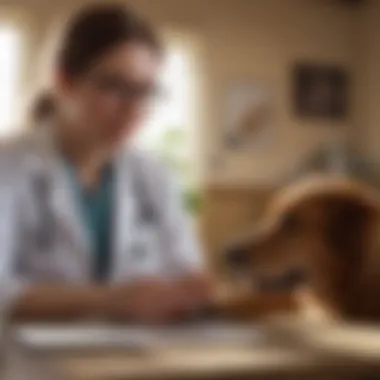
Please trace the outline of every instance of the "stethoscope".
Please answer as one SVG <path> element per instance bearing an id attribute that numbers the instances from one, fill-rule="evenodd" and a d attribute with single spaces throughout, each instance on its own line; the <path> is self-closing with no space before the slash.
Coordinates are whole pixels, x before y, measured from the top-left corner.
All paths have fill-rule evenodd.
<path id="1" fill-rule="evenodd" d="M 56 221 L 51 207 L 52 185 L 52 179 L 48 178 L 48 176 L 42 174 L 35 177 L 33 187 L 36 195 L 35 200 L 36 204 L 36 208 L 38 211 L 38 227 L 36 233 L 36 241 L 38 249 L 42 252 L 47 252 L 53 248 L 53 244 L 55 240 L 56 228 Z"/>
<path id="2" fill-rule="evenodd" d="M 131 174 L 132 186 L 132 192 L 133 196 L 136 201 L 137 208 L 136 215 L 136 226 L 154 227 L 159 224 L 159 219 L 153 203 L 150 198 L 148 192 L 148 187 L 144 184 L 141 175 L 135 171 Z M 131 251 L 130 254 L 131 259 L 135 262 L 144 262 L 147 258 L 147 254 L 146 246 L 140 241 L 135 241 L 130 248 Z"/>

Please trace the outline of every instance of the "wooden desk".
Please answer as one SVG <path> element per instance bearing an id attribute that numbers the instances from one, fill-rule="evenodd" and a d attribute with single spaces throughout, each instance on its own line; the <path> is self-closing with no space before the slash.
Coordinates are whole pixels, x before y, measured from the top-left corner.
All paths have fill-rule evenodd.
<path id="1" fill-rule="evenodd" d="M 35 354 L 18 349 L 10 345 L 2 379 L 7 380 L 51 380 L 105 380 L 136 379 L 140 380 L 161 379 L 305 379 L 367 379 L 368 375 L 380 376 L 380 330 L 365 328 L 360 329 L 327 327 L 312 327 L 293 323 L 288 325 L 269 325 L 265 327 L 265 339 L 248 346 L 204 347 L 181 344 L 168 345 L 150 352 L 135 354 L 128 353 L 121 350 L 112 352 L 69 352 L 57 354 Z"/>

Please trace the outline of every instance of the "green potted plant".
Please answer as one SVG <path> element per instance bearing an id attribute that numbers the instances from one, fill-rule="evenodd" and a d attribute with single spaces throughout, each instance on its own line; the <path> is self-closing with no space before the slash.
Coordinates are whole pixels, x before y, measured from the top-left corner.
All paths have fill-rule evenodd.
<path id="1" fill-rule="evenodd" d="M 163 158 L 171 167 L 175 171 L 179 177 L 183 191 L 184 202 L 190 214 L 195 217 L 199 214 L 202 204 L 201 193 L 195 184 L 193 172 L 191 167 L 189 154 L 186 150 L 186 134 L 183 127 L 173 126 L 166 129 L 166 130 L 160 137 L 157 146 L 159 153 Z"/>

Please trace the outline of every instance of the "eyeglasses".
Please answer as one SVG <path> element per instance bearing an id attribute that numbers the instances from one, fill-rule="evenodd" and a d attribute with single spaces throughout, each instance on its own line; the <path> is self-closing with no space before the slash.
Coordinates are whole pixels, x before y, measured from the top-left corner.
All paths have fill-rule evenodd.
<path id="1" fill-rule="evenodd" d="M 116 75 L 108 74 L 99 74 L 90 77 L 91 82 L 95 85 L 97 89 L 106 95 L 113 96 L 115 99 L 123 101 L 140 102 L 144 103 L 160 99 L 166 96 L 163 89 L 155 83 L 146 83 L 134 81 L 129 81 Z"/>

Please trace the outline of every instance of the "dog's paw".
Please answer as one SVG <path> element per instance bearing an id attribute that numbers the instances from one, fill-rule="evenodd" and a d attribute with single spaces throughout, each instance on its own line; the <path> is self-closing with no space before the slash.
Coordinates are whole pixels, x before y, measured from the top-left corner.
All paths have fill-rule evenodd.
<path id="1" fill-rule="evenodd" d="M 326 305 L 320 300 L 311 292 L 307 290 L 302 290 L 297 293 L 297 299 L 300 305 L 299 310 L 300 317 L 305 320 L 312 322 L 324 324 L 330 324 L 339 322 L 340 318 L 338 314 L 333 310 Z"/>

